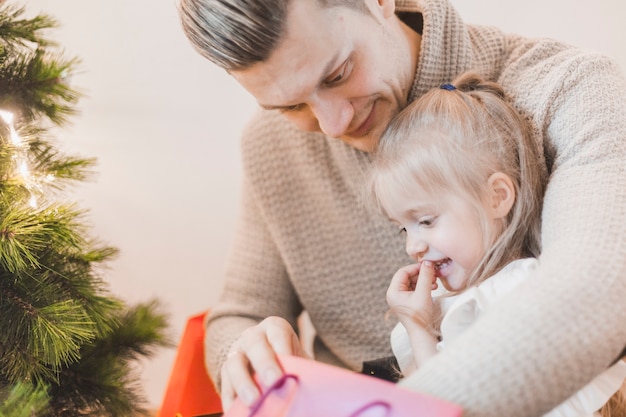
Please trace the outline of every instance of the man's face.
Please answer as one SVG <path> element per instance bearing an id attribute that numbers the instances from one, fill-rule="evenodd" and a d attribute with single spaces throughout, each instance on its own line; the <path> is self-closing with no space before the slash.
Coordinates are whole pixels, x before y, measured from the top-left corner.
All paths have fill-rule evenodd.
<path id="1" fill-rule="evenodd" d="M 230 73 L 254 96 L 262 107 L 279 111 L 302 131 L 322 132 L 329 136 L 340 139 L 357 149 L 368 152 L 373 150 L 383 129 L 394 115 L 405 106 L 415 71 L 419 44 L 419 35 L 403 25 L 395 15 L 393 0 L 366 0 L 370 13 L 343 7 L 322 8 L 315 0 L 293 0 L 290 5 L 284 37 L 267 61 L 258 63 L 247 69 Z"/>

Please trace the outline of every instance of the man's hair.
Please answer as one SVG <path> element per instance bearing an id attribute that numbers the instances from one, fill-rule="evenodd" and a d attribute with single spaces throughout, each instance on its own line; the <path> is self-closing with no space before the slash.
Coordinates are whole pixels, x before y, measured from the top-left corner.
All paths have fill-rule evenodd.
<path id="1" fill-rule="evenodd" d="M 220 67 L 230 71 L 246 69 L 256 63 L 265 61 L 275 49 L 284 33 L 288 9 L 291 0 L 180 0 L 179 13 L 184 32 L 196 50 L 203 56 Z M 345 6 L 359 10 L 366 10 L 365 2 L 361 0 L 295 0 L 299 1 L 315 1 L 323 7 Z"/>
<path id="2" fill-rule="evenodd" d="M 469 73 L 448 84 L 427 93 L 412 103 L 393 119 L 381 137 L 373 159 L 367 192 L 378 209 L 384 213 L 379 198 L 390 181 L 401 189 L 415 182 L 429 193 L 452 193 L 474 204 L 476 214 L 485 227 L 485 255 L 467 283 L 469 287 L 492 275 L 514 259 L 539 256 L 542 201 L 547 178 L 538 143 L 534 139 L 532 127 L 508 102 L 501 87 L 495 83 L 484 81 L 474 74 Z M 487 180 L 494 172 L 502 172 L 511 178 L 515 189 L 515 202 L 507 217 L 500 222 L 496 236 L 489 236 L 482 203 L 487 195 Z"/>

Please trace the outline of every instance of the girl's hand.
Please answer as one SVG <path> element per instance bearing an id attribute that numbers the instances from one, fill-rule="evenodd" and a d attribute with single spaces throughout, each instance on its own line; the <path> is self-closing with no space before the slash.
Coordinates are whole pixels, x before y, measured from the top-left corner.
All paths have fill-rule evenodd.
<path id="1" fill-rule="evenodd" d="M 397 314 L 402 324 L 409 330 L 417 326 L 423 329 L 427 329 L 432 325 L 434 312 L 434 308 L 431 295 L 431 291 L 437 288 L 436 278 L 433 264 L 429 261 L 424 261 L 421 263 L 408 265 L 398 270 L 393 276 L 389 287 L 386 294 L 387 302 L 392 310 Z"/>

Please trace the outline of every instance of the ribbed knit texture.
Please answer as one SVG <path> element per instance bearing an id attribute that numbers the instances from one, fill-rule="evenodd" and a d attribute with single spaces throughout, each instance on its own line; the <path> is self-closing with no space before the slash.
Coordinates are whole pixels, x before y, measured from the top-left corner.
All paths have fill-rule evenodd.
<path id="1" fill-rule="evenodd" d="M 545 153 L 551 175 L 543 212 L 543 250 L 538 273 L 520 288 L 515 301 L 488 314 L 450 346 L 401 383 L 407 387 L 452 401 L 465 407 L 465 417 L 538 416 L 554 407 L 607 367 L 626 344 L 626 85 L 622 72 L 611 59 L 545 39 L 526 39 L 488 27 L 466 26 L 446 0 L 396 1 L 398 10 L 423 12 L 424 28 L 420 59 L 411 99 L 469 69 L 501 83 L 523 113 L 530 116 Z M 221 301 L 213 307 L 207 331 L 207 367 L 219 384 L 219 369 L 229 347 L 242 330 L 271 315 L 283 316 L 295 325 L 298 314 L 306 308 L 319 336 L 316 346 L 316 358 L 360 371 L 363 361 L 391 355 L 389 333 L 395 322 L 386 319 L 385 291 L 396 268 L 410 262 L 404 251 L 404 242 L 396 227 L 365 209 L 361 201 L 360 181 L 371 157 L 337 140 L 297 131 L 278 114 L 263 111 L 251 122 L 242 139 L 244 179 L 240 217 L 225 272 L 225 284 Z"/>

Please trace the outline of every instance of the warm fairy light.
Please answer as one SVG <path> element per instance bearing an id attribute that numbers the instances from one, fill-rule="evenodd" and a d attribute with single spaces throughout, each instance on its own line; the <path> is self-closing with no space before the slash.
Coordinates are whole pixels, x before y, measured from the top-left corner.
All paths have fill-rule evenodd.
<path id="1" fill-rule="evenodd" d="M 19 165 L 18 169 L 20 174 L 22 178 L 26 179 L 30 178 L 30 174 L 27 163 L 25 163 L 27 162 L 22 160 Z"/>
<path id="2" fill-rule="evenodd" d="M 2 117 L 6 124 L 11 124 L 13 119 L 13 114 L 9 112 L 4 110 L 0 110 L 0 117 Z"/>
<path id="3" fill-rule="evenodd" d="M 24 149 L 15 156 L 16 162 L 17 172 L 24 182 L 26 188 L 30 194 L 29 205 L 35 209 L 38 205 L 37 198 L 33 190 L 41 188 L 36 183 L 31 175 L 26 158 L 24 156 Z M 0 109 L 0 117 L 8 127 L 12 144 L 18 147 L 22 147 L 23 145 L 22 141 L 14 126 L 14 117 L 13 113 Z M 48 175 L 45 179 L 46 182 L 50 182 L 54 179 L 54 175 Z"/>
<path id="4" fill-rule="evenodd" d="M 13 122 L 14 115 L 10 112 L 4 110 L 0 110 L 0 116 L 9 128 L 12 143 L 15 145 L 21 145 L 21 140 L 17 132 L 14 127 Z"/>

